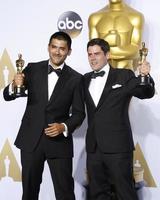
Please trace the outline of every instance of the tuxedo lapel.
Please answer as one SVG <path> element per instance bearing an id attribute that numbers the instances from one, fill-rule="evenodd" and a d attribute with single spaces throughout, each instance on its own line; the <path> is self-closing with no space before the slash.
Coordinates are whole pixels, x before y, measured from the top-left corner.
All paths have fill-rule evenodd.
<path id="1" fill-rule="evenodd" d="M 94 107 L 95 110 L 96 106 L 90 93 L 89 90 L 90 81 L 91 81 L 92 72 L 90 72 L 86 78 L 85 86 L 86 90 L 86 98 L 89 102 L 89 104 L 93 107 Z"/>
<path id="2" fill-rule="evenodd" d="M 110 66 L 109 72 L 108 75 L 105 86 L 104 87 L 103 91 L 97 106 L 95 104 L 91 95 L 89 91 L 89 85 L 91 80 L 92 72 L 88 74 L 88 76 L 86 78 L 86 86 L 85 84 L 86 92 L 86 97 L 89 102 L 89 104 L 97 110 L 98 110 L 101 105 L 102 105 L 104 101 L 107 97 L 107 96 L 110 92 L 112 90 L 112 86 L 115 82 L 116 81 L 116 77 L 117 77 L 115 73 L 116 71 L 115 69 Z"/>
<path id="3" fill-rule="evenodd" d="M 60 93 L 60 92 L 65 85 L 68 79 L 69 75 L 68 65 L 67 67 L 65 64 L 62 70 L 61 75 L 60 75 L 53 91 L 48 103 L 49 103 L 57 98 Z"/>
<path id="4" fill-rule="evenodd" d="M 47 104 L 48 100 L 48 61 L 45 61 L 44 63 L 39 66 L 38 65 L 39 71 L 37 73 L 37 77 L 39 80 L 39 91 L 40 89 L 39 93 L 43 94 L 42 97 Z"/>
<path id="5" fill-rule="evenodd" d="M 115 81 L 116 76 L 114 74 L 115 71 L 114 68 L 110 67 L 110 68 L 106 82 L 106 85 L 105 83 L 104 89 L 101 96 L 97 106 L 96 109 L 97 111 L 107 97 L 108 94 L 109 96 L 109 94 L 112 89 L 111 85 L 112 87 L 112 85 Z"/>

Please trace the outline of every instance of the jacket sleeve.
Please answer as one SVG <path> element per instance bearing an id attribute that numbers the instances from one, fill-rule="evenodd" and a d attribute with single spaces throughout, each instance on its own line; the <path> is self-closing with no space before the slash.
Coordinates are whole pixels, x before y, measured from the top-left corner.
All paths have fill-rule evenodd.
<path id="1" fill-rule="evenodd" d="M 3 96 L 6 101 L 11 101 L 16 99 L 17 98 L 22 97 L 20 96 L 15 96 L 14 93 L 10 94 L 9 89 L 9 88 L 12 83 L 9 84 L 9 85 L 4 88 L 3 92 Z M 26 91 L 27 87 L 27 83 L 28 71 L 28 65 L 23 71 L 22 73 L 24 73 L 25 77 L 24 81 L 25 89 Z"/>
<path id="2" fill-rule="evenodd" d="M 148 83 L 145 85 L 140 85 L 141 79 L 141 78 L 139 75 L 137 78 L 131 70 L 129 72 L 129 77 L 130 77 L 126 84 L 128 92 L 131 96 L 134 96 L 138 98 L 143 99 L 152 98 L 154 96 L 155 92 L 154 82 L 153 78 L 149 75 L 149 83 Z"/>
<path id="3" fill-rule="evenodd" d="M 78 126 L 80 126 L 83 121 L 85 117 L 85 113 L 84 98 L 83 80 L 83 78 L 82 77 L 79 81 L 76 81 L 76 84 L 73 93 L 72 103 L 70 116 L 64 123 L 67 125 L 68 129 L 68 133 L 72 133 Z"/>

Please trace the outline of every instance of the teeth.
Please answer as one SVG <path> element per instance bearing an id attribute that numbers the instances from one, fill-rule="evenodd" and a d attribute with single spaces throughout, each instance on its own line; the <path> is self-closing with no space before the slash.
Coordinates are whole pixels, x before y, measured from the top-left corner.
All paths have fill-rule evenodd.
<path id="1" fill-rule="evenodd" d="M 98 63 L 94 61 L 94 62 L 91 63 L 94 65 L 96 65 Z"/>

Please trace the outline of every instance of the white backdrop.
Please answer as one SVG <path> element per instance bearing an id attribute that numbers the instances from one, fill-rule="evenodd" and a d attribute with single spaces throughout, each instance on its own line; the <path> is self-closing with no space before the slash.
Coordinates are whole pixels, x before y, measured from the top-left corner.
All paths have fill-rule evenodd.
<path id="1" fill-rule="evenodd" d="M 79 36 L 73 39 L 72 54 L 67 60 L 67 64 L 83 74 L 90 71 L 87 59 L 86 48 L 86 44 L 88 40 L 88 18 L 91 13 L 100 9 L 109 3 L 105 0 L 87 0 L 83 1 L 67 0 L 69 1 L 61 0 L 55 3 L 53 0 L 27 0 L 29 1 L 19 0 L 10 1 L 8 0 L 0 0 L 0 90 L 0 179 L 0 195 L 2 200 L 21 200 L 20 163 L 19 150 L 13 145 L 21 120 L 25 107 L 26 99 L 18 99 L 12 102 L 4 102 L 2 95 L 4 85 L 11 81 L 15 68 L 15 61 L 19 52 L 23 53 L 23 58 L 26 64 L 30 62 L 48 59 L 47 45 L 50 35 L 57 30 L 57 22 L 60 15 L 67 11 L 74 11 L 80 16 L 83 22 L 83 29 Z M 159 79 L 160 75 L 160 58 L 159 54 L 160 42 L 160 22 L 159 24 L 160 14 L 159 9 L 160 5 L 159 0 L 145 1 L 147 0 L 125 0 L 126 3 L 143 13 L 145 18 L 145 22 L 143 38 L 149 50 L 148 60 L 150 61 L 152 68 L 152 75 L 156 84 L 156 95 L 150 100 L 139 100 L 134 97 L 130 109 L 130 115 L 132 127 L 134 135 L 135 143 L 139 145 L 142 154 L 138 156 L 142 159 L 142 167 L 144 170 L 146 185 L 138 191 L 140 200 L 158 200 L 160 195 L 160 172 L 159 174 L 160 162 L 159 156 L 160 150 L 160 138 L 159 134 L 160 126 L 160 83 Z M 75 178 L 75 191 L 77 200 L 81 200 L 85 199 L 85 188 L 82 186 L 86 184 L 85 163 L 85 159 L 84 140 L 86 128 L 86 120 L 80 128 L 74 134 L 74 149 L 75 153 L 73 174 Z M 40 195 L 40 200 L 53 200 L 54 193 L 47 165 L 46 166 L 44 172 Z M 8 79 L 5 78 L 5 66 L 7 66 Z"/>

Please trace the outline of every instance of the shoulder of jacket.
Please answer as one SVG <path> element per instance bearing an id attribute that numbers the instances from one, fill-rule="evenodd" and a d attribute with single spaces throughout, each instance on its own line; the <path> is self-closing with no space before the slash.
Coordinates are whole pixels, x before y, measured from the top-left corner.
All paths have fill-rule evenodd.
<path id="1" fill-rule="evenodd" d="M 80 77 L 84 76 L 83 75 L 71 67 L 65 64 L 64 68 L 65 66 L 68 70 L 70 74 L 71 73 L 73 75 Z"/>

